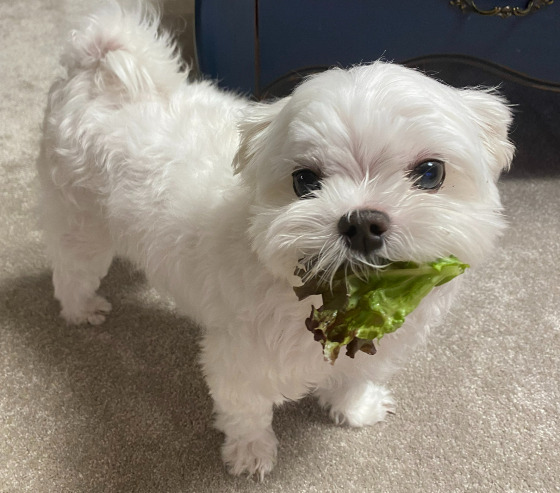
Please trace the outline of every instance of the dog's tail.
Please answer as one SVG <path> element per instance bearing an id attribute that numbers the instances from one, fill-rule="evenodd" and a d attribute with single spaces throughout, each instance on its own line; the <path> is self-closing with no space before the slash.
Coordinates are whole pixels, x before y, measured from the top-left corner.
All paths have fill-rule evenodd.
<path id="1" fill-rule="evenodd" d="M 62 56 L 62 63 L 67 69 L 70 76 L 86 72 L 92 76 L 94 85 L 101 93 L 118 93 L 121 97 L 125 95 L 132 99 L 148 94 L 163 95 L 171 93 L 184 83 L 188 75 L 188 68 L 182 64 L 179 51 L 168 32 L 159 30 L 160 15 L 155 8 L 142 3 L 134 10 L 127 10 L 114 2 L 101 11 L 88 17 L 83 27 L 72 32 L 69 42 Z"/>

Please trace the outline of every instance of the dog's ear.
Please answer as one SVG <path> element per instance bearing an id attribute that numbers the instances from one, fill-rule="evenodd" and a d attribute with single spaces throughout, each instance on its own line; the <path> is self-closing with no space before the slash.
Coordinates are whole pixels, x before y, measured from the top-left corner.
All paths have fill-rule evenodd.
<path id="1" fill-rule="evenodd" d="M 287 97 L 270 103 L 257 103 L 246 109 L 243 116 L 238 124 L 238 128 L 240 135 L 240 141 L 238 150 L 233 160 L 233 166 L 235 174 L 240 173 L 255 157 L 265 145 L 267 130 L 276 117 L 291 98 Z"/>
<path id="2" fill-rule="evenodd" d="M 466 89 L 462 91 L 466 102 L 471 112 L 471 116 L 482 130 L 481 135 L 485 146 L 492 157 L 491 170 L 494 180 L 498 179 L 501 172 L 508 170 L 514 155 L 515 147 L 509 139 L 508 134 L 513 118 L 512 111 L 506 100 L 493 89 Z"/>

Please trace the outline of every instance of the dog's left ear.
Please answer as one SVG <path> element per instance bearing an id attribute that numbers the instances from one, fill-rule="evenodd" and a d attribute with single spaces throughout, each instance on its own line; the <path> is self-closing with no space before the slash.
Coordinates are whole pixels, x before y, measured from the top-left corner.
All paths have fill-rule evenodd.
<path id="1" fill-rule="evenodd" d="M 483 143 L 492 157 L 491 170 L 494 180 L 498 179 L 501 172 L 508 170 L 514 155 L 515 148 L 508 136 L 509 129 L 513 119 L 512 111 L 506 100 L 493 89 L 484 90 L 480 89 L 464 89 L 463 93 L 464 99 L 471 111 L 471 116 L 481 129 Z"/>
<path id="2" fill-rule="evenodd" d="M 249 107 L 245 112 L 244 116 L 238 124 L 238 128 L 240 135 L 240 141 L 238 150 L 233 160 L 233 166 L 235 174 L 239 173 L 249 165 L 264 147 L 267 140 L 266 135 L 271 124 L 290 99 L 290 96 L 271 103 L 257 103 Z"/>

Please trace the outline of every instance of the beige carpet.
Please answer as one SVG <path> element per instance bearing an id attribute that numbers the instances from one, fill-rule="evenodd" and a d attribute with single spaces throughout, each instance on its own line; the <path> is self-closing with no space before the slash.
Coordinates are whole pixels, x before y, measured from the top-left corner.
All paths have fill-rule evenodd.
<path id="1" fill-rule="evenodd" d="M 501 187 L 511 226 L 492 260 L 482 270 L 470 273 L 467 289 L 444 326 L 434 334 L 428 345 L 392 383 L 399 411 L 386 422 L 368 429 L 355 430 L 333 426 L 311 398 L 277 410 L 274 424 L 280 443 L 278 467 L 263 485 L 226 475 L 218 454 L 222 436 L 211 427 L 211 403 L 195 359 L 197 329 L 174 313 L 172 306 L 146 287 L 142 277 L 124 263 L 115 264 L 102 288 L 115 307 L 109 322 L 99 327 L 67 328 L 58 317 L 58 306 L 53 299 L 49 271 L 34 218 L 34 169 L 46 92 L 55 73 L 61 40 L 74 16 L 92 1 L 0 0 L 0 164 L 0 493 L 121 492 L 381 492 L 560 492 L 560 312 L 560 174 L 531 171 L 543 163 L 524 162 L 525 173 L 504 178 Z M 519 155 L 532 156 L 528 147 Z M 549 157 L 558 162 L 558 152 Z"/>

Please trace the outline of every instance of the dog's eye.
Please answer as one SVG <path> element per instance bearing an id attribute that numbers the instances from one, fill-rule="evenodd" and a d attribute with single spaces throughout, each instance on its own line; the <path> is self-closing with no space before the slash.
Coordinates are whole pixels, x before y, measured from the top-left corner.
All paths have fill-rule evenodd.
<path id="1" fill-rule="evenodd" d="M 321 189 L 321 182 L 319 177 L 315 173 L 308 169 L 300 169 L 292 173 L 293 181 L 293 187 L 294 191 L 298 197 L 305 199 L 314 197 L 313 192 Z"/>
<path id="2" fill-rule="evenodd" d="M 412 180 L 415 187 L 425 190 L 438 190 L 443 184 L 445 177 L 445 166 L 443 162 L 436 160 L 428 160 L 417 165 L 411 170 L 409 175 Z"/>

